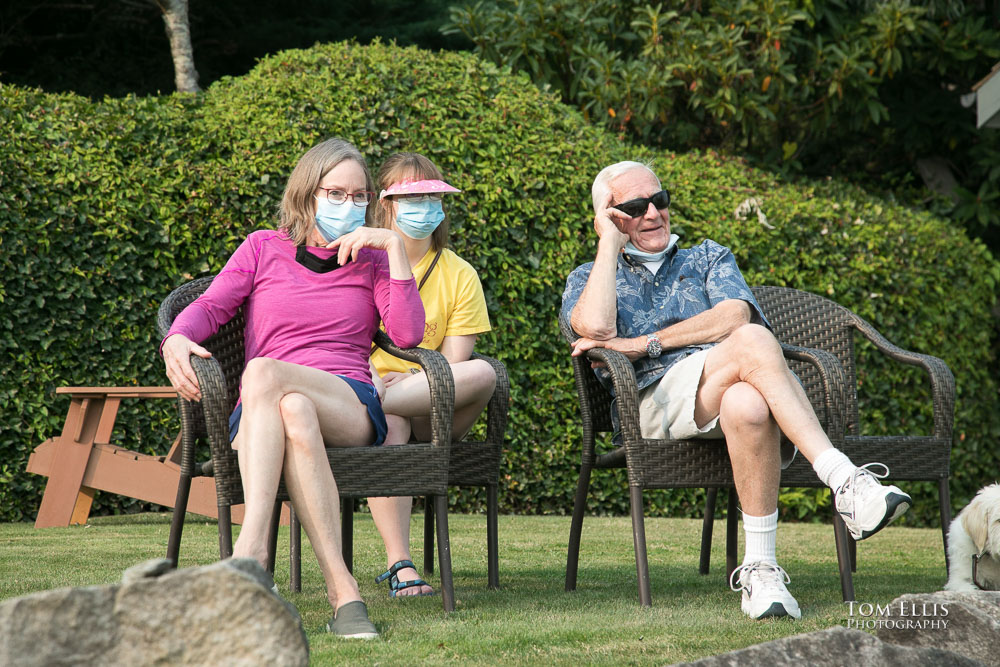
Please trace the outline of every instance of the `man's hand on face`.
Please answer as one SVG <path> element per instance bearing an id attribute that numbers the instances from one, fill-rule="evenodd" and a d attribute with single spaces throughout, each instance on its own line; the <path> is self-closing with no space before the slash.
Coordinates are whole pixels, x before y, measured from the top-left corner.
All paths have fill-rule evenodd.
<path id="1" fill-rule="evenodd" d="M 635 338 L 614 338 L 606 340 L 598 340 L 582 337 L 572 343 L 572 356 L 584 355 L 589 350 L 595 348 L 604 348 L 614 350 L 622 353 L 632 362 L 646 355 L 644 336 Z M 591 367 L 596 368 L 604 366 L 603 362 L 591 361 Z"/>
<path id="2" fill-rule="evenodd" d="M 594 218 L 594 228 L 602 242 L 614 243 L 619 252 L 630 238 L 622 230 L 632 218 L 620 211 L 610 206 L 613 199 L 613 194 L 609 192 L 602 203 Z"/>

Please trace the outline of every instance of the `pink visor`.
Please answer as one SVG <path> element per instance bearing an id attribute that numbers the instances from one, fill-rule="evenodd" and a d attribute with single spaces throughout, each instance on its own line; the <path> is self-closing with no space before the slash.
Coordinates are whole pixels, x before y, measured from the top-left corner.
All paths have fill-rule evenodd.
<path id="1" fill-rule="evenodd" d="M 383 199 L 388 196 L 395 195 L 428 194 L 445 193 L 456 193 L 462 191 L 441 180 L 431 180 L 409 181 L 405 180 L 394 184 L 387 189 L 381 191 L 379 198 Z"/>

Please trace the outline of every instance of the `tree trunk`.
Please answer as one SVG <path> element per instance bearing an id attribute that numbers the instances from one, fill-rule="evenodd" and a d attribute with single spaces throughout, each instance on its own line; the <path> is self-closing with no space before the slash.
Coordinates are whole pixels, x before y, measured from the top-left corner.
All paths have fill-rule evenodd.
<path id="1" fill-rule="evenodd" d="M 169 41 L 174 65 L 176 89 L 180 92 L 199 92 L 198 75 L 194 63 L 189 24 L 187 0 L 155 0 L 163 15 L 167 37 Z"/>

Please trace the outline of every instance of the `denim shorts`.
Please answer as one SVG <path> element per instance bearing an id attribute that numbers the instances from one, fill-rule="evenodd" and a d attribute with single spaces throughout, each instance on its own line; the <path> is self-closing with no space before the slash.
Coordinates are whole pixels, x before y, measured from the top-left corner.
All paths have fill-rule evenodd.
<path id="1" fill-rule="evenodd" d="M 369 446 L 379 446 L 383 444 L 387 433 L 387 422 L 381 404 L 373 385 L 339 375 L 335 376 L 345 381 L 355 393 L 359 399 L 366 407 L 375 432 L 375 439 Z M 238 432 L 242 414 L 242 402 L 238 402 L 229 419 L 229 435 L 230 443 L 234 440 Z"/>

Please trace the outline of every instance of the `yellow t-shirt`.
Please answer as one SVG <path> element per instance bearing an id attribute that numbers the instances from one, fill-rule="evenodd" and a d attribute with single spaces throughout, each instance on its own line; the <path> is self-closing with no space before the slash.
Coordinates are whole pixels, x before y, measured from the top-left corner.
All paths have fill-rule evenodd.
<path id="1" fill-rule="evenodd" d="M 441 256 L 420 292 L 425 311 L 425 332 L 420 348 L 439 350 L 446 336 L 456 336 L 485 333 L 491 329 L 483 289 L 476 269 L 448 248 L 442 251 Z M 405 372 L 420 365 L 394 357 L 377 348 L 370 357 L 380 376 L 392 371 Z M 419 285 L 436 253 L 432 247 L 412 270 Z"/>

